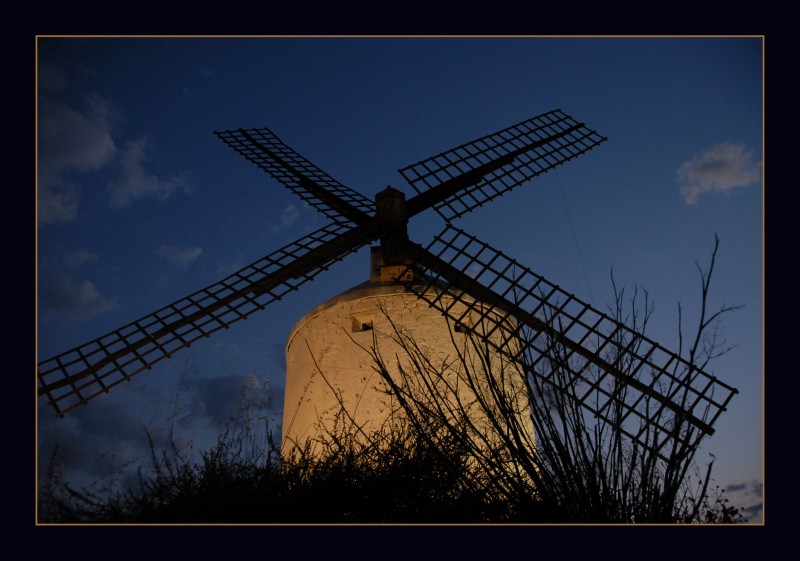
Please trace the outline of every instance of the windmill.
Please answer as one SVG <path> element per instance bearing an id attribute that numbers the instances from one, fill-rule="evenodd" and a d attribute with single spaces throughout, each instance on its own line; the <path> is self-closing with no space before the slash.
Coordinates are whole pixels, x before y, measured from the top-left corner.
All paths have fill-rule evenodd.
<path id="1" fill-rule="evenodd" d="M 373 248 L 373 281 L 397 286 L 458 326 L 469 324 L 468 317 L 511 317 L 512 322 L 491 322 L 487 340 L 497 352 L 520 364 L 526 375 L 550 385 L 553 391 L 566 391 L 565 384 L 582 388 L 574 399 L 590 414 L 603 421 L 620 424 L 621 433 L 657 453 L 669 443 L 694 447 L 703 436 L 713 434 L 713 425 L 737 390 L 575 297 L 450 222 L 542 174 L 598 146 L 606 139 L 560 110 L 553 110 L 398 170 L 417 193 L 409 199 L 391 186 L 377 194 L 375 202 L 338 182 L 282 142 L 269 129 L 238 129 L 214 133 L 225 143 L 331 220 L 326 226 L 270 254 L 222 280 L 94 340 L 38 364 L 38 391 L 61 416 L 197 341 L 250 316 L 292 292 L 359 248 L 379 240 L 380 248 Z M 426 248 L 411 241 L 407 234 L 407 221 L 431 208 L 445 220 L 445 227 Z M 619 386 L 627 387 L 623 403 L 616 399 Z M 555 363 L 567 378 L 553 375 Z"/>

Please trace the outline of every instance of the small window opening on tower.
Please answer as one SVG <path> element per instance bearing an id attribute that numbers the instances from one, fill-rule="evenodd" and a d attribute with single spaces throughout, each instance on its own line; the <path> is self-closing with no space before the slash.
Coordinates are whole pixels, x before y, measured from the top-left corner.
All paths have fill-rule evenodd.
<path id="1" fill-rule="evenodd" d="M 353 318 L 352 327 L 352 332 L 360 332 L 369 331 L 373 330 L 373 320 L 369 320 L 357 318 Z"/>

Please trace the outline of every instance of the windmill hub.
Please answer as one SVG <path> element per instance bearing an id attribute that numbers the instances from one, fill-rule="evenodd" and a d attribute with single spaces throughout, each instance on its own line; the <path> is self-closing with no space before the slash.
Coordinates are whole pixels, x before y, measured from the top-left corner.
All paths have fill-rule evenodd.
<path id="1" fill-rule="evenodd" d="M 405 248 L 408 238 L 407 225 L 409 217 L 404 193 L 388 185 L 387 188 L 377 194 L 375 199 L 376 211 L 376 217 L 380 226 L 380 247 L 372 248 L 371 257 L 371 282 L 393 282 L 397 280 L 412 280 L 413 274 L 409 267 L 411 260 L 406 253 Z"/>

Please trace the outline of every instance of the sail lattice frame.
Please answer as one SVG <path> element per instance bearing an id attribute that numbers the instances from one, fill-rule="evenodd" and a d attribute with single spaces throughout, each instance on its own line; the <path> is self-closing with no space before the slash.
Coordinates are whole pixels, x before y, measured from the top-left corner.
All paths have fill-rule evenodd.
<path id="1" fill-rule="evenodd" d="M 606 314 L 597 310 L 466 232 L 448 225 L 426 249 L 412 249 L 416 260 L 427 269 L 413 282 L 404 283 L 407 288 L 438 309 L 457 325 L 470 325 L 474 317 L 509 316 L 513 321 L 485 323 L 491 327 L 481 337 L 505 355 L 522 365 L 527 375 L 535 377 L 536 384 L 530 384 L 531 391 L 543 383 L 567 395 L 592 416 L 613 425 L 629 438 L 666 459 L 672 446 L 685 450 L 694 448 L 703 436 L 713 434 L 713 425 L 737 390 Z"/>
<path id="2" fill-rule="evenodd" d="M 370 241 L 369 235 L 349 223 L 335 222 L 289 244 L 220 281 L 96 339 L 40 363 L 38 372 L 39 395 L 45 395 L 60 416 L 159 362 L 195 342 L 248 317 L 299 288 L 335 263 Z"/>
<path id="3" fill-rule="evenodd" d="M 417 198 L 424 198 L 426 193 L 441 189 L 448 184 L 453 184 L 452 193 L 445 200 L 434 203 L 434 209 L 448 222 L 485 204 L 533 178 L 591 150 L 607 139 L 558 109 L 543 114 L 398 170 L 418 194 Z"/>
<path id="4" fill-rule="evenodd" d="M 342 216 L 357 223 L 363 222 L 365 216 L 374 214 L 374 202 L 358 192 L 342 184 L 284 143 L 268 127 L 259 129 L 239 129 L 214 132 L 227 145 L 273 177 L 311 206 L 332 219 L 341 220 Z"/>

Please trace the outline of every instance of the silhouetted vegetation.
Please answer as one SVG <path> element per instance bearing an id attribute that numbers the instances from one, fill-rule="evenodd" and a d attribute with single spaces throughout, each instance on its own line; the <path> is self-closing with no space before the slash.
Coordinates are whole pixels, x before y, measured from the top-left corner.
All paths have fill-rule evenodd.
<path id="1" fill-rule="evenodd" d="M 244 453 L 244 443 L 234 436 L 223 437 L 195 463 L 172 451 L 153 452 L 149 471 L 141 467 L 137 480 L 126 490 L 109 496 L 86 489 L 74 490 L 66 482 L 51 480 L 40 489 L 40 522 L 49 523 L 486 523 L 627 522 L 614 517 L 578 515 L 580 505 L 554 502 L 551 497 L 544 498 L 530 483 L 521 482 L 512 495 L 484 479 L 482 486 L 464 475 L 472 471 L 469 453 L 455 444 L 447 449 L 434 447 L 401 431 L 381 435 L 368 446 L 354 439 L 332 441 L 329 454 L 313 458 L 303 456 L 283 462 L 274 443 L 268 443 L 268 453 L 259 459 Z M 741 521 L 738 510 L 719 494 L 704 497 L 698 513 L 691 521 L 721 523 Z M 669 522 L 690 521 L 672 517 Z"/>
<path id="2" fill-rule="evenodd" d="M 538 514 L 533 501 L 523 513 L 518 507 L 465 486 L 461 476 L 467 458 L 454 447 L 448 450 L 434 449 L 415 439 L 400 428 L 391 433 L 381 433 L 369 446 L 350 438 L 330 440 L 327 454 L 313 458 L 302 454 L 289 461 L 281 461 L 277 445 L 270 441 L 265 456 L 254 457 L 245 452 L 247 445 L 238 435 L 226 435 L 197 462 L 182 460 L 176 451 L 153 452 L 149 474 L 141 471 L 136 483 L 126 490 L 109 496 L 100 496 L 87 489 L 77 490 L 62 482 L 52 481 L 43 488 L 40 517 L 42 522 L 147 523 L 292 523 L 451 522 L 532 521 Z"/>
<path id="3" fill-rule="evenodd" d="M 434 363 L 409 333 L 395 327 L 393 337 L 405 356 L 386 361 L 377 345 L 363 350 L 372 354 L 389 393 L 399 404 L 402 412 L 366 439 L 349 428 L 345 411 L 337 430 L 319 437 L 322 453 L 311 454 L 307 448 L 284 458 L 268 430 L 260 443 L 249 426 L 233 425 L 197 462 L 183 457 L 174 445 L 159 452 L 151 441 L 151 462 L 123 492 L 105 493 L 73 488 L 57 478 L 56 461 L 40 491 L 39 522 L 146 523 L 727 523 L 744 521 L 718 488 L 710 489 L 711 463 L 701 472 L 695 462 L 697 446 L 673 446 L 658 452 L 628 439 L 619 431 L 623 420 L 599 421 L 578 406 L 577 384 L 562 383 L 568 391 L 559 391 L 497 354 L 475 328 L 464 338 L 452 340 L 459 355 L 446 368 Z M 708 271 L 701 270 L 703 314 L 686 353 L 702 368 L 726 349 L 717 336 L 717 321 L 732 308 L 724 307 L 712 314 L 706 312 L 709 285 L 717 250 L 716 244 Z M 636 291 L 629 300 L 616 288 L 611 314 L 643 334 L 652 310 L 645 294 Z M 524 428 L 518 398 L 508 391 L 526 387 L 536 442 Z M 626 387 L 615 380 L 615 399 L 625 399 Z M 461 387 L 471 387 L 473 400 L 461 400 Z M 551 376 L 569 376 L 553 362 Z M 692 430 L 675 417 L 675 430 Z"/>

